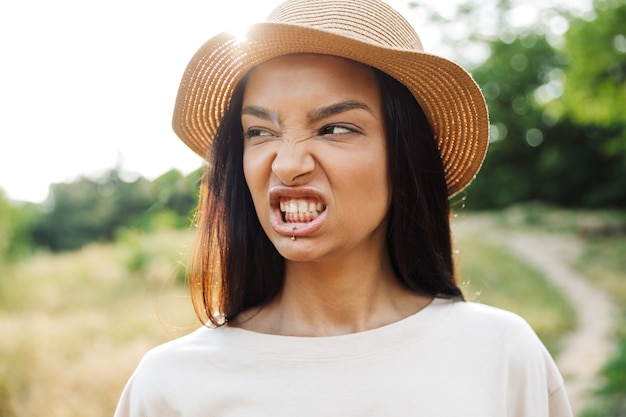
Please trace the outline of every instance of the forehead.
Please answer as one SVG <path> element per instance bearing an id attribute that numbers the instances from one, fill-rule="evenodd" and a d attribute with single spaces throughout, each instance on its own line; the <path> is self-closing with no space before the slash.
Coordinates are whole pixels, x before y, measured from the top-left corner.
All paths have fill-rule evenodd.
<path id="1" fill-rule="evenodd" d="M 249 73 L 244 94 L 244 104 L 257 100 L 270 101 L 281 99 L 294 99 L 299 101 L 312 100 L 340 100 L 353 99 L 380 102 L 380 94 L 377 80 L 373 69 L 366 65 L 353 61 L 335 56 L 312 54 L 294 54 L 273 59 L 257 66 Z"/>

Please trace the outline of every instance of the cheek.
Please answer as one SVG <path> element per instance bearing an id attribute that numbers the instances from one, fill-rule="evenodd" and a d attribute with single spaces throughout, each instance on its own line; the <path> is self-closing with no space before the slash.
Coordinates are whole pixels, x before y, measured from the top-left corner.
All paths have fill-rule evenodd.
<path id="1" fill-rule="evenodd" d="M 335 181 L 339 181 L 334 184 L 340 185 L 347 192 L 354 205 L 363 209 L 367 207 L 376 210 L 386 210 L 390 202 L 391 187 L 385 151 L 383 150 L 374 154 L 366 155 L 360 158 L 344 158 L 338 162 L 334 177 Z"/>
<path id="2" fill-rule="evenodd" d="M 386 213 L 389 207 L 391 199 L 391 191 L 390 182 L 386 167 L 380 167 L 380 171 L 370 174 L 369 182 L 365 188 L 366 198 L 370 203 Z"/>
<path id="3" fill-rule="evenodd" d="M 244 177 L 248 185 L 252 189 L 255 183 L 258 183 L 262 176 L 262 156 L 255 152 L 249 151 L 244 148 L 242 166 L 243 164 L 243 169 Z"/>
<path id="4" fill-rule="evenodd" d="M 381 146 L 373 150 L 361 164 L 361 168 L 363 172 L 362 175 L 370 180 L 372 184 L 377 186 L 379 190 L 382 188 L 388 188 L 390 182 L 386 148 Z"/>
<path id="5" fill-rule="evenodd" d="M 268 197 L 268 186 L 271 170 L 271 163 L 267 157 L 254 152 L 247 152 L 244 148 L 243 163 L 243 170 L 244 178 L 253 201 L 253 203 L 257 212 L 265 210 L 268 206 L 267 195 Z"/>

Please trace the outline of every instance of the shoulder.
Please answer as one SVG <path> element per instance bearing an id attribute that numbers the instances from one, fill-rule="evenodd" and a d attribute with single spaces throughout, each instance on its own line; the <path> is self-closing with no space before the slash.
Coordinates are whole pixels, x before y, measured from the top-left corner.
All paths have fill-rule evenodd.
<path id="1" fill-rule="evenodd" d="M 138 370 L 147 370 L 157 367 L 161 372 L 164 367 L 173 366 L 179 367 L 186 365 L 185 361 L 193 363 L 199 356 L 204 356 L 208 350 L 214 350 L 219 346 L 221 329 L 214 329 L 205 327 L 201 327 L 186 335 L 172 340 L 155 347 L 145 353 L 138 366 Z"/>
<path id="2" fill-rule="evenodd" d="M 457 330 L 467 344 L 473 344 L 483 345 L 487 351 L 491 352 L 492 360 L 501 362 L 501 366 L 505 366 L 511 373 L 521 379 L 538 380 L 546 381 L 548 385 L 548 391 L 552 392 L 563 384 L 562 378 L 550 354 L 531 326 L 519 315 L 499 308 L 472 302 L 459 302 L 453 308 L 452 317 L 456 322 Z"/>
<path id="3" fill-rule="evenodd" d="M 491 355 L 493 360 L 498 358 L 511 367 L 522 367 L 534 364 L 539 367 L 551 366 L 552 359 L 543 344 L 529 324 L 521 316 L 506 310 L 473 302 L 454 302 L 451 306 L 444 331 L 453 336 L 457 342 L 468 349 L 475 349 Z"/>
<path id="4" fill-rule="evenodd" d="M 222 328 L 214 328 L 200 327 L 193 332 L 155 347 L 145 353 L 139 362 L 131 378 L 136 389 L 140 387 L 147 390 L 158 390 L 164 388 L 171 389 L 160 385 L 169 385 L 171 381 L 186 377 L 196 373 L 200 364 L 207 362 L 207 358 L 218 360 L 223 353 Z"/>
<path id="5" fill-rule="evenodd" d="M 204 379 L 211 382 L 211 376 L 206 373 L 219 368 L 214 365 L 224 357 L 223 340 L 223 328 L 212 329 L 205 327 L 201 327 L 191 333 L 153 348 L 145 353 L 126 385 L 119 403 L 116 416 L 139 415 L 171 415 L 166 410 L 173 410 L 180 405 L 176 402 L 187 395 L 188 387 L 183 381 L 196 381 Z M 150 414 L 147 410 L 162 410 L 154 414 Z"/>
<path id="6" fill-rule="evenodd" d="M 463 382 L 467 384 L 472 383 L 495 392 L 506 390 L 502 395 L 506 403 L 506 410 L 527 410 L 523 415 L 544 415 L 548 407 L 561 407 L 564 411 L 561 415 L 567 415 L 567 399 L 563 386 L 563 379 L 547 349 L 531 327 L 520 315 L 498 308 L 473 302 L 452 301 L 447 303 L 448 313 L 438 329 L 440 350 L 443 342 L 454 345 L 462 354 L 448 359 L 456 365 L 457 378 L 472 378 Z"/>
<path id="7" fill-rule="evenodd" d="M 171 392 L 176 392 L 176 384 L 180 385 L 181 375 L 185 375 L 189 369 L 193 369 L 193 360 L 185 352 L 192 352 L 198 349 L 204 339 L 210 338 L 210 328 L 200 328 L 191 333 L 158 346 L 145 353 L 126 385 L 118 402 L 115 417 L 140 416 L 154 415 L 158 416 L 172 415 L 170 402 L 166 393 Z M 159 409 L 158 413 L 153 413 L 155 407 Z"/>
<path id="8" fill-rule="evenodd" d="M 449 317 L 456 327 L 458 331 L 468 333 L 468 335 L 493 339 L 499 339 L 530 340 L 534 342 L 538 342 L 537 336 L 529 324 L 521 316 L 509 311 L 491 306 L 474 302 L 454 302 Z"/>

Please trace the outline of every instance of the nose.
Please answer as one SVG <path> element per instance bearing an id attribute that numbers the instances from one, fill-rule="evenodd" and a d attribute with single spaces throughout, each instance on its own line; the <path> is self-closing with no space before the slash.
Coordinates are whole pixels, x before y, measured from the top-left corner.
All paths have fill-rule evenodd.
<path id="1" fill-rule="evenodd" d="M 308 148 L 308 141 L 290 141 L 281 143 L 278 148 L 272 163 L 272 171 L 280 180 L 284 185 L 299 185 L 306 182 L 310 174 L 315 168 L 315 160 Z"/>

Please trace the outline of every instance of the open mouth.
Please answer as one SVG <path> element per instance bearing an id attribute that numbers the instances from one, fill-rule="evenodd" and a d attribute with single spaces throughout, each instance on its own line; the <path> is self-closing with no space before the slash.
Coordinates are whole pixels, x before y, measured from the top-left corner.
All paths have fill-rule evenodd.
<path id="1" fill-rule="evenodd" d="M 312 221 L 320 215 L 326 208 L 323 203 L 318 200 L 311 198 L 301 198 L 297 199 L 293 198 L 280 198 L 280 209 L 282 216 L 284 222 L 291 223 L 306 223 Z"/>

